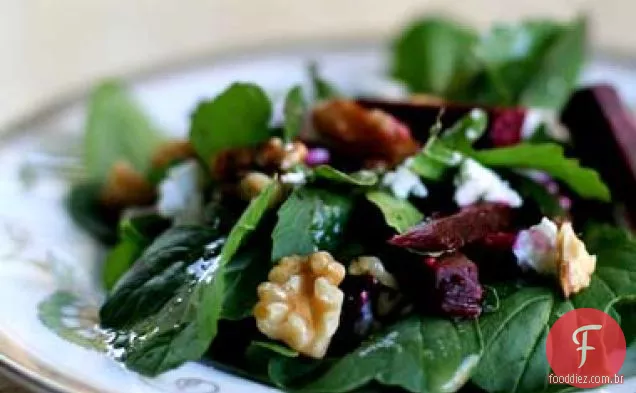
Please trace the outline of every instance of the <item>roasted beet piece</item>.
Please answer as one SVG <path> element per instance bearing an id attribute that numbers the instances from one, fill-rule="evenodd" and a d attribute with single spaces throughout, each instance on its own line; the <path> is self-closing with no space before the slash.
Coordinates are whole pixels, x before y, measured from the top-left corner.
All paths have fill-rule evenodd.
<path id="1" fill-rule="evenodd" d="M 435 279 L 435 288 L 434 299 L 440 310 L 446 315 L 462 317 L 475 318 L 479 316 L 481 312 L 481 301 L 483 297 L 483 289 L 479 281 L 477 265 L 466 257 L 464 254 L 456 252 L 442 256 L 436 262 L 429 267 L 434 271 Z"/>
<path id="2" fill-rule="evenodd" d="M 389 240 L 389 243 L 396 246 L 434 252 L 458 249 L 466 245 L 484 238 L 488 234 L 507 230 L 511 226 L 512 210 L 508 205 L 493 203 L 483 203 L 469 206 L 454 214 L 419 224 L 403 234 L 395 236 Z"/>
<path id="3" fill-rule="evenodd" d="M 505 146 L 517 143 L 521 140 L 521 132 L 526 113 L 526 109 L 515 107 L 490 107 L 446 102 L 396 101 L 362 99 L 357 101 L 365 107 L 380 109 L 396 118 L 407 125 L 413 132 L 413 136 L 424 143 L 429 137 L 428 131 L 435 122 L 441 109 L 444 108 L 444 114 L 441 119 L 444 128 L 449 127 L 475 107 L 480 107 L 488 113 L 489 123 L 486 137 L 477 143 L 482 146 Z"/>
<path id="4" fill-rule="evenodd" d="M 320 104 L 314 108 L 312 115 L 313 123 L 319 139 L 329 146 L 336 152 L 351 159 L 359 159 L 366 162 L 387 164 L 392 167 L 417 151 L 419 147 L 418 143 L 412 138 L 409 127 L 383 111 L 376 109 L 366 109 L 352 100 L 334 99 Z"/>
<path id="5" fill-rule="evenodd" d="M 574 93 L 567 104 L 561 116 L 561 120 L 570 132 L 576 155 L 581 160 L 582 164 L 597 169 L 612 191 L 613 197 L 624 202 L 632 222 L 636 222 L 636 124 L 632 114 L 623 104 L 614 88 L 607 85 L 597 85 L 581 89 Z M 588 214 L 603 211 L 596 206 L 582 205 Z"/>

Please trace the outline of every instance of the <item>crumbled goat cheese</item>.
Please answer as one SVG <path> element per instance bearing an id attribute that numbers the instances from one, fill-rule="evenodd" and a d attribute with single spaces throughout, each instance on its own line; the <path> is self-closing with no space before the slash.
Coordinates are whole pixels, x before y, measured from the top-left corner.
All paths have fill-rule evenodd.
<path id="1" fill-rule="evenodd" d="M 382 180 L 382 185 L 389 187 L 392 193 L 399 199 L 406 199 L 411 195 L 423 198 L 428 195 L 428 191 L 418 175 L 411 171 L 410 166 L 412 162 L 412 159 L 407 159 L 403 164 L 397 167 L 395 171 L 390 171 L 385 174 Z"/>
<path id="2" fill-rule="evenodd" d="M 533 270 L 542 274 L 556 274 L 557 250 L 556 246 L 558 230 L 557 225 L 549 219 L 544 217 L 540 223 L 529 228 L 529 229 L 520 231 L 513 247 L 513 252 L 517 259 L 518 264 L 524 271 Z"/>
<path id="3" fill-rule="evenodd" d="M 468 158 L 461 163 L 459 174 L 458 174 L 455 180 L 456 189 L 454 197 L 455 202 L 460 206 L 467 206 L 475 203 L 479 201 L 496 202 L 504 203 L 512 207 L 519 207 L 522 203 L 522 199 L 518 193 L 514 190 L 493 171 L 483 166 L 473 159 Z"/>
<path id="4" fill-rule="evenodd" d="M 203 203 L 202 196 L 199 189 L 199 171 L 197 163 L 192 160 L 174 166 L 169 169 L 166 178 L 161 181 L 159 185 L 159 196 L 157 205 L 157 209 L 160 215 L 167 218 L 171 218 L 180 223 L 189 223 L 196 222 L 200 219 L 203 207 Z"/>
<path id="5" fill-rule="evenodd" d="M 553 110 L 537 108 L 529 108 L 525 115 L 521 130 L 522 139 L 526 140 L 532 137 L 540 125 L 544 124 L 548 127 L 546 129 L 549 136 L 557 140 L 564 141 L 569 140 L 569 132 L 565 126 L 558 120 L 558 112 Z"/>
<path id="6" fill-rule="evenodd" d="M 282 175 L 281 174 L 280 180 L 283 184 L 300 185 L 302 185 L 306 183 L 306 175 L 304 172 L 300 171 L 297 171 L 293 172 L 289 172 Z"/>

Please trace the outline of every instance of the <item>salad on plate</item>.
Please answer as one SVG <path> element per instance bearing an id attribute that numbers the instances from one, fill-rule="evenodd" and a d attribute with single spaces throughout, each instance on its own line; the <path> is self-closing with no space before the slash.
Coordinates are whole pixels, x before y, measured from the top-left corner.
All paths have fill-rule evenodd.
<path id="1" fill-rule="evenodd" d="M 573 308 L 595 308 L 606 312 L 621 324 L 629 350 L 621 374 L 636 376 L 636 243 L 630 229 L 636 217 L 635 127 L 612 86 L 577 86 L 585 57 L 586 20 L 564 23 L 542 20 L 497 25 L 484 34 L 446 19 L 429 17 L 412 22 L 391 43 L 386 81 L 372 93 L 357 95 L 334 86 L 320 74 L 319 63 L 308 66 L 308 82 L 291 87 L 282 100 L 249 81 L 237 81 L 193 109 L 188 138 L 168 140 L 115 80 L 103 83 L 92 92 L 88 108 L 84 155 L 87 178 L 75 184 L 67 199 L 73 219 L 108 247 L 101 278 L 107 295 L 100 309 L 100 328 L 108 337 L 108 354 L 131 370 L 151 377 L 196 360 L 284 390 L 306 392 L 402 391 L 417 392 L 563 392 L 574 388 L 566 385 L 548 385 L 547 334 L 554 321 Z"/>

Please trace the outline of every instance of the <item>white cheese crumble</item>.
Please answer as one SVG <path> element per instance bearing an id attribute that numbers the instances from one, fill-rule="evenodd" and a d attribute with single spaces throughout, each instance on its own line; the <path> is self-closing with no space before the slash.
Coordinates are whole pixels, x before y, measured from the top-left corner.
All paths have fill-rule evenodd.
<path id="1" fill-rule="evenodd" d="M 298 185 L 302 185 L 306 183 L 307 179 L 306 180 L 306 175 L 304 172 L 300 171 L 297 171 L 293 172 L 289 172 L 282 175 L 281 174 L 280 180 L 283 184 Z"/>
<path id="2" fill-rule="evenodd" d="M 400 199 L 406 199 L 411 195 L 423 198 L 428 195 L 428 191 L 418 175 L 413 172 L 410 168 L 413 159 L 409 158 L 402 164 L 395 169 L 395 171 L 389 171 L 383 176 L 382 183 L 383 185 L 388 187 L 395 196 Z"/>
<path id="3" fill-rule="evenodd" d="M 467 158 L 462 163 L 458 174 L 455 180 L 456 190 L 454 196 L 455 203 L 460 206 L 468 206 L 480 201 L 495 202 L 499 202 L 504 203 L 512 207 L 518 207 L 522 205 L 522 197 L 514 190 L 493 171 L 483 166 L 473 159 Z"/>
<path id="4" fill-rule="evenodd" d="M 565 141 L 569 139 L 569 133 L 566 127 L 559 121 L 558 114 L 556 111 L 542 108 L 531 108 L 526 111 L 521 130 L 522 139 L 526 140 L 532 137 L 540 125 L 546 124 L 548 135 L 556 140 Z"/>
<path id="5" fill-rule="evenodd" d="M 513 252 L 516 256 L 518 265 L 524 270 L 533 270 L 542 274 L 556 274 L 557 258 L 557 241 L 558 227 L 554 222 L 549 219 L 544 217 L 540 223 L 529 228 L 529 229 L 520 231 L 513 247 Z"/>
<path id="6" fill-rule="evenodd" d="M 160 215 L 164 217 L 173 219 L 179 223 L 189 223 L 198 222 L 202 216 L 203 204 L 203 199 L 199 187 L 199 169 L 197 164 L 194 160 L 189 160 L 173 167 L 168 170 L 166 178 L 161 181 L 158 188 L 159 194 L 157 209 Z"/>

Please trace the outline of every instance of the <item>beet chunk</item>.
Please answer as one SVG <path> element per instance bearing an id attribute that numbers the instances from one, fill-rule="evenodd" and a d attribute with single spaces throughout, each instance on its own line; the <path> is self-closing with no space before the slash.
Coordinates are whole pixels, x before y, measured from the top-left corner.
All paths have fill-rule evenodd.
<path id="1" fill-rule="evenodd" d="M 393 116 L 413 130 L 413 137 L 424 143 L 429 137 L 429 129 L 435 122 L 441 109 L 445 109 L 441 121 L 444 128 L 452 126 L 455 122 L 468 113 L 475 107 L 483 109 L 487 112 L 489 121 L 487 136 L 478 142 L 480 147 L 495 146 L 505 146 L 517 143 L 521 140 L 521 132 L 526 114 L 526 109 L 517 107 L 491 107 L 461 103 L 439 102 L 396 101 L 369 99 L 361 99 L 357 102 L 367 108 L 379 109 Z"/>
<path id="2" fill-rule="evenodd" d="M 457 249 L 471 243 L 482 239 L 489 234 L 504 231 L 510 227 L 512 218 L 512 209 L 507 205 L 495 203 L 484 203 L 466 207 L 455 214 L 419 224 L 403 234 L 395 236 L 389 240 L 390 244 L 401 247 L 416 249 L 424 251 L 443 251 Z"/>
<path id="3" fill-rule="evenodd" d="M 479 316 L 482 310 L 481 303 L 483 296 L 483 289 L 479 281 L 477 265 L 460 252 L 455 252 L 443 256 L 436 260 L 438 262 L 428 266 L 433 269 L 435 277 L 435 289 L 434 298 L 442 313 L 452 316 L 475 318 Z"/>
<path id="4" fill-rule="evenodd" d="M 614 88 L 607 85 L 597 85 L 577 90 L 566 105 L 561 117 L 561 122 L 569 129 L 576 154 L 584 165 L 597 169 L 612 191 L 613 197 L 624 202 L 632 222 L 636 222 L 636 123 L 633 116 L 623 104 Z M 586 205 L 586 213 L 592 213 L 599 210 Z"/>

